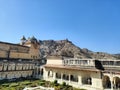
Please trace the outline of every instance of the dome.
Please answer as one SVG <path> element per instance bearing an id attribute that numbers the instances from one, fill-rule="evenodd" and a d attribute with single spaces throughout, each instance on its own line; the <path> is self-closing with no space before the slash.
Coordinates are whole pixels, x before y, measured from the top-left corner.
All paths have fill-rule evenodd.
<path id="1" fill-rule="evenodd" d="M 20 39 L 22 40 L 26 40 L 25 36 L 24 36 Z"/>
<path id="2" fill-rule="evenodd" d="M 34 36 L 30 38 L 30 42 L 34 43 L 38 43 L 38 42 L 37 40 Z"/>
<path id="3" fill-rule="evenodd" d="M 37 40 L 34 36 L 29 40 L 33 41 L 37 41 Z"/>

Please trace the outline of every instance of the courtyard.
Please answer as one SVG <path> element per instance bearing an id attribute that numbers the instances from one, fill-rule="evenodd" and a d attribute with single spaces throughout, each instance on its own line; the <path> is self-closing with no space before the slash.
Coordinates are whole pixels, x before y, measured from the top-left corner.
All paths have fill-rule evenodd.
<path id="1" fill-rule="evenodd" d="M 47 87 L 51 87 L 55 89 L 56 90 L 84 90 L 86 89 L 81 89 L 75 88 L 69 85 L 68 85 L 64 82 L 61 84 L 58 83 L 56 79 L 54 82 L 53 82 L 37 79 L 20 79 L 6 80 L 7 79 L 0 81 L 0 90 L 22 90 L 26 87 L 36 87 L 40 86 Z"/>

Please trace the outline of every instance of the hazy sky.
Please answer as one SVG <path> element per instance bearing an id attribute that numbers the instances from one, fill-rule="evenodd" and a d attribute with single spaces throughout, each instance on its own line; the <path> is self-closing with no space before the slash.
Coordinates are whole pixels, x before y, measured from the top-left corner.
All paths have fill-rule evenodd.
<path id="1" fill-rule="evenodd" d="M 68 38 L 68 39 L 81 48 L 87 48 L 93 51 L 98 51 L 112 53 L 120 53 L 120 0 L 0 0 L 0 41 L 15 43 L 19 42 L 21 37 L 24 35 L 28 38 L 29 37 L 34 36 L 38 39 L 43 40 L 53 39 L 56 40 L 60 40 Z"/>

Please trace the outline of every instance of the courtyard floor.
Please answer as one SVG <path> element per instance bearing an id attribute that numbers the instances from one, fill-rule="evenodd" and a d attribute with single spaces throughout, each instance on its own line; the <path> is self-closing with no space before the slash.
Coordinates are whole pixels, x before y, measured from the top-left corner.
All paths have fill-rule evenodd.
<path id="1" fill-rule="evenodd" d="M 43 80 L 38 80 L 32 79 L 34 80 L 19 80 L 11 81 L 3 80 L 5 81 L 0 81 L 0 90 L 22 90 L 26 87 L 35 87 L 39 86 L 50 87 L 54 88 L 56 90 L 86 90 L 84 89 L 80 89 L 74 88 L 71 86 L 65 84 L 67 83 L 59 84 L 58 85 L 57 81 L 51 82 Z"/>

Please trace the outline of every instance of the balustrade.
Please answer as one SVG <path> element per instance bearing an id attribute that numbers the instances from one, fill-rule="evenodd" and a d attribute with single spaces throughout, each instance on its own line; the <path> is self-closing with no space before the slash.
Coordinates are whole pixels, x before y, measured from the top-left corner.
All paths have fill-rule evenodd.
<path id="1" fill-rule="evenodd" d="M 90 67 L 95 67 L 95 62 L 96 60 L 94 59 L 80 59 L 70 58 L 68 59 L 63 59 L 63 65 L 66 66 L 77 66 Z M 104 59 L 101 59 L 97 60 L 98 61 L 99 61 L 103 67 L 120 67 L 120 60 L 111 60 L 107 59 L 103 60 Z"/>

